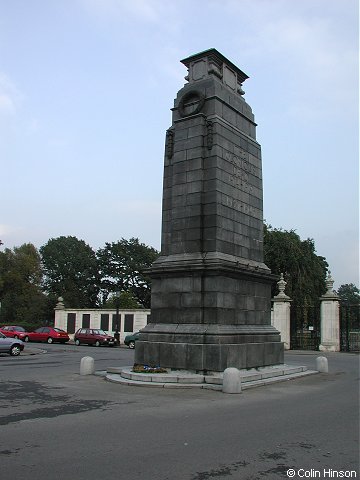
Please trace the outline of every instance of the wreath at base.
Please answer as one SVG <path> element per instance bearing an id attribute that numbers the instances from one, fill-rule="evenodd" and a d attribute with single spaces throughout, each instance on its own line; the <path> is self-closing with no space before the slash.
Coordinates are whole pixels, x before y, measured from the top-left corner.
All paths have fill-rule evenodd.
<path id="1" fill-rule="evenodd" d="M 135 373 L 167 373 L 169 372 L 165 369 L 159 366 L 150 366 L 146 365 L 134 364 L 132 371 Z"/>

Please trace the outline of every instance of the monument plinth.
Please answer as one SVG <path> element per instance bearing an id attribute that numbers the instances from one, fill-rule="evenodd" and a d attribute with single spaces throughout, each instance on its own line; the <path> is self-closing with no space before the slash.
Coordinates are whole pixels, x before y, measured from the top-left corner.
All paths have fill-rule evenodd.
<path id="1" fill-rule="evenodd" d="M 283 345 L 278 331 L 271 326 L 271 285 L 275 278 L 263 261 L 263 229 L 261 149 L 256 140 L 256 126 L 251 108 L 243 98 L 242 83 L 249 77 L 214 48 L 184 59 L 182 63 L 188 68 L 187 83 L 178 93 L 174 106 L 172 125 L 166 133 L 163 190 L 163 207 L 161 255 L 153 264 L 150 273 L 152 280 L 151 321 L 142 331 L 136 345 L 135 362 L 176 369 L 184 369 L 202 372 L 223 371 L 228 367 L 245 368 L 259 367 L 283 363 Z"/>

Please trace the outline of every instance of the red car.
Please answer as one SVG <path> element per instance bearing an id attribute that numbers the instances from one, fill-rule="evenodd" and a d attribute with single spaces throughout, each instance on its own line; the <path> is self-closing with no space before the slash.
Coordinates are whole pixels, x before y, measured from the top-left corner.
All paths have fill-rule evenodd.
<path id="1" fill-rule="evenodd" d="M 115 338 L 109 335 L 104 331 L 100 329 L 81 328 L 75 333 L 74 340 L 76 345 L 85 344 L 98 346 L 102 345 L 113 346 L 115 345 Z"/>
<path id="2" fill-rule="evenodd" d="M 25 338 L 28 334 L 25 329 L 21 326 L 4 326 L 0 328 L 0 331 L 7 337 L 18 339 L 24 341 Z"/>
<path id="3" fill-rule="evenodd" d="M 41 327 L 32 332 L 27 333 L 24 338 L 25 342 L 31 341 L 36 342 L 46 342 L 50 344 L 55 342 L 64 343 L 69 342 L 69 335 L 65 331 L 55 327 L 51 327 L 45 326 L 46 327 Z"/>

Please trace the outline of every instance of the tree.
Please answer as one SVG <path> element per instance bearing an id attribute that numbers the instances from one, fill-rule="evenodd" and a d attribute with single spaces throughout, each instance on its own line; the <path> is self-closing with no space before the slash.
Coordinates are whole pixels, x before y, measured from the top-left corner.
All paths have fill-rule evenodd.
<path id="1" fill-rule="evenodd" d="M 294 304 L 299 305 L 315 305 L 320 296 L 324 294 L 326 290 L 326 286 L 325 282 L 328 265 L 324 257 L 316 255 L 315 250 L 315 244 L 313 239 L 301 240 L 298 234 L 293 230 L 288 231 L 264 225 L 264 261 L 274 274 L 284 273 L 285 280 L 287 281 L 286 292 L 293 300 Z"/>
<path id="2" fill-rule="evenodd" d="M 73 308 L 88 308 L 98 306 L 98 297 L 100 289 L 100 280 L 98 264 L 95 251 L 82 240 L 80 240 L 73 236 L 61 237 L 50 239 L 45 245 L 40 248 L 40 252 L 45 276 L 43 283 L 46 292 L 55 298 L 62 296 L 66 305 Z"/>
<path id="3" fill-rule="evenodd" d="M 120 292 L 118 299 L 116 294 L 113 294 L 108 298 L 102 308 L 109 308 L 113 309 L 117 308 L 117 306 L 121 309 L 136 309 L 141 308 L 141 306 L 131 292 L 127 292 L 123 291 L 124 292 Z"/>
<path id="4" fill-rule="evenodd" d="M 337 292 L 338 295 L 341 301 L 344 305 L 359 305 L 360 303 L 360 290 L 355 285 L 351 283 L 352 284 L 344 284 L 340 286 Z"/>
<path id="5" fill-rule="evenodd" d="M 99 250 L 97 254 L 98 256 L 102 278 L 103 299 L 106 301 L 108 295 L 112 292 L 130 292 L 142 306 L 150 309 L 151 295 L 150 279 L 145 270 L 150 267 L 159 254 L 155 249 L 139 242 L 139 238 L 133 238 L 126 240 L 122 238 L 120 241 L 112 243 L 106 243 L 104 248 Z"/>
<path id="6" fill-rule="evenodd" d="M 29 243 L 13 249 L 13 250 L 6 248 L 4 252 L 0 252 L 0 295 L 1 303 L 0 318 L 2 323 L 10 323 L 19 324 L 31 328 L 47 321 L 53 316 L 53 312 L 48 302 L 46 295 L 44 295 L 41 288 L 42 274 L 41 261 L 39 253 L 33 244 Z"/>

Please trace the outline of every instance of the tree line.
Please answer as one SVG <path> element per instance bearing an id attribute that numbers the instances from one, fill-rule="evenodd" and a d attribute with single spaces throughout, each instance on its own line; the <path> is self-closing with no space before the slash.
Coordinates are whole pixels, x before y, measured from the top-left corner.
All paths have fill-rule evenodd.
<path id="1" fill-rule="evenodd" d="M 114 308 L 116 303 L 121 308 L 150 308 L 150 279 L 145 271 L 160 254 L 155 249 L 142 243 L 136 238 L 124 239 L 111 243 L 106 243 L 104 247 L 96 251 L 83 241 L 73 236 L 62 236 L 50 240 L 38 249 L 30 243 L 0 252 L 0 324 L 9 323 L 33 326 L 53 320 L 54 308 L 60 296 L 64 299 L 65 306 L 69 308 Z"/>
<path id="2" fill-rule="evenodd" d="M 138 238 L 122 239 L 116 242 L 108 243 L 96 251 L 83 241 L 73 236 L 61 236 L 51 239 L 38 249 L 31 242 L 12 249 L 6 248 L 0 252 L 0 324 L 9 323 L 25 325 L 30 327 L 53 320 L 53 311 L 59 296 L 63 297 L 65 306 L 71 308 L 114 308 L 117 304 L 121 308 L 151 308 L 151 281 L 146 271 L 160 254 L 157 250 L 140 242 Z M 301 240 L 297 233 L 293 230 L 288 231 L 264 225 L 264 261 L 274 274 L 283 273 L 287 283 L 286 292 L 297 305 L 314 305 L 326 290 L 325 282 L 328 266 L 325 258 L 316 254 L 315 244 L 312 239 Z M 339 288 L 339 295 L 349 302 L 359 302 L 359 291 L 354 284 L 346 284 Z M 273 295 L 278 294 L 276 282 L 273 287 Z"/>

